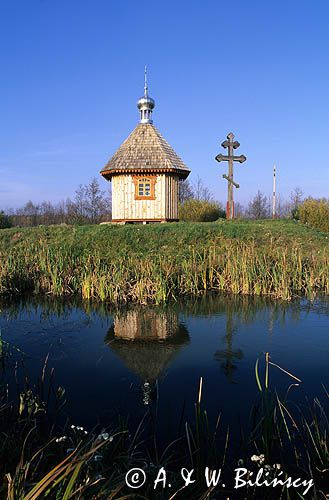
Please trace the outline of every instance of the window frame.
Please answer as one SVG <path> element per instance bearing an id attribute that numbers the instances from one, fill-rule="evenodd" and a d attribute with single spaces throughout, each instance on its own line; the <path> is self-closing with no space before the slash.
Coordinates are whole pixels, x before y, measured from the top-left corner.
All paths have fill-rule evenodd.
<path id="1" fill-rule="evenodd" d="M 156 176 L 152 175 L 138 175 L 140 176 L 135 176 L 133 177 L 133 181 L 135 185 L 135 200 L 155 200 L 155 190 Z M 142 182 L 144 185 L 143 193 L 145 193 L 145 184 L 148 183 L 150 184 L 150 195 L 140 195 L 140 186 L 139 186 Z"/>

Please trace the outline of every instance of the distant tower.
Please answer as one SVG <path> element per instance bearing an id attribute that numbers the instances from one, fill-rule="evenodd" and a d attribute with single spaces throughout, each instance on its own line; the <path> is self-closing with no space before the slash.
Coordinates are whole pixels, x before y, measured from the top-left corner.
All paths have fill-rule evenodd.
<path id="1" fill-rule="evenodd" d="M 137 105 L 140 115 L 140 122 L 120 147 L 100 173 L 107 180 L 112 181 L 112 221 L 119 223 L 144 223 L 178 221 L 179 180 L 188 178 L 190 171 L 153 124 L 152 113 L 156 103 L 148 94 L 147 70 L 145 66 L 144 81 L 144 95 L 138 100 Z"/>
<path id="2" fill-rule="evenodd" d="M 276 218 L 276 166 L 274 163 L 273 172 L 273 190 L 272 207 L 272 218 Z"/>

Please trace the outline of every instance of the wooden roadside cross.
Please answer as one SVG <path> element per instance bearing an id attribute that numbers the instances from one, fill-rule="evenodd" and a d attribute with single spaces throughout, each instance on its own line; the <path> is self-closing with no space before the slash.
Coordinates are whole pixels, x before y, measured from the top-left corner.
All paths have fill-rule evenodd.
<path id="1" fill-rule="evenodd" d="M 228 161 L 228 175 L 223 174 L 223 178 L 225 178 L 228 182 L 228 195 L 226 211 L 226 215 L 227 219 L 234 219 L 234 208 L 233 191 L 233 187 L 239 188 L 241 186 L 234 181 L 233 176 L 233 166 L 235 161 L 242 163 L 247 160 L 244 155 L 234 156 L 234 150 L 238 148 L 241 144 L 237 141 L 234 141 L 234 135 L 232 132 L 227 135 L 227 139 L 220 145 L 224 148 L 229 150 L 227 155 L 219 154 L 214 158 L 219 162 L 224 161 Z"/>

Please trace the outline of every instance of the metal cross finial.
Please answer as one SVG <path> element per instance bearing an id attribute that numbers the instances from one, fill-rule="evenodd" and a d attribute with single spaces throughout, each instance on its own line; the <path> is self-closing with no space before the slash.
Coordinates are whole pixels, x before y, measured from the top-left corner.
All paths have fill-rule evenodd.
<path id="1" fill-rule="evenodd" d="M 147 67 L 145 64 L 144 71 L 144 95 L 146 98 L 148 94 L 148 90 L 147 75 Z"/>
<path id="2" fill-rule="evenodd" d="M 227 207 L 226 211 L 227 219 L 233 219 L 234 217 L 233 186 L 239 189 L 239 185 L 233 179 L 233 166 L 235 161 L 242 163 L 247 160 L 244 155 L 234 156 L 234 150 L 238 148 L 241 144 L 237 141 L 234 141 L 234 135 L 231 131 L 227 136 L 227 140 L 223 141 L 221 145 L 224 149 L 228 148 L 228 155 L 218 154 L 215 158 L 217 162 L 223 161 L 227 161 L 229 168 L 228 175 L 223 174 L 223 178 L 225 178 L 228 182 L 228 194 Z"/>
<path id="3" fill-rule="evenodd" d="M 155 106 L 155 103 L 153 99 L 149 96 L 148 91 L 147 68 L 145 65 L 144 70 L 144 95 L 138 100 L 137 105 L 138 108 L 140 113 L 140 123 L 148 123 L 152 124 L 152 112 Z"/>

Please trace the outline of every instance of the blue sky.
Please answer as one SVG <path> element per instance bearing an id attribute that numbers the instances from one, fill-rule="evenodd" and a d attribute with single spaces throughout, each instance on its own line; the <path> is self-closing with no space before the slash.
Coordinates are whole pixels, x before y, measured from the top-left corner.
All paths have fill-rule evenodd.
<path id="1" fill-rule="evenodd" d="M 200 176 L 216 198 L 224 201 L 226 196 L 225 166 L 213 160 L 228 132 L 233 131 L 241 144 L 239 152 L 247 156 L 248 162 L 236 166 L 236 179 L 241 187 L 236 193 L 236 200 L 245 203 L 259 189 L 269 195 L 271 191 L 273 162 L 278 166 L 278 191 L 285 197 L 297 186 L 314 197 L 328 196 L 329 100 L 329 2 L 325 0 L 228 1 L 216 0 L 190 1 L 100 0 L 2 0 L 0 4 L 0 98 L 1 102 L 0 139 L 0 208 L 20 206 L 29 199 L 57 201 L 73 195 L 77 185 L 86 183 L 95 176 L 138 122 L 136 102 L 143 92 L 143 67 L 148 65 L 150 95 L 155 99 L 154 124 L 192 170 L 191 181 Z M 101 184 L 107 189 L 106 181 L 100 178 Z"/>

